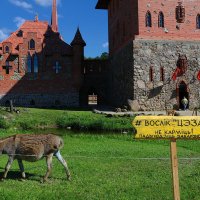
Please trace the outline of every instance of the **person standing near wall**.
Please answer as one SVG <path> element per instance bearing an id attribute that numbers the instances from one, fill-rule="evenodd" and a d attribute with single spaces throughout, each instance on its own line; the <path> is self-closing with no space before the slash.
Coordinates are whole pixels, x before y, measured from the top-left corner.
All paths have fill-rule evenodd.
<path id="1" fill-rule="evenodd" d="M 186 97 L 184 97 L 181 101 L 181 102 L 183 106 L 184 110 L 186 110 L 188 103 L 188 101 Z"/>

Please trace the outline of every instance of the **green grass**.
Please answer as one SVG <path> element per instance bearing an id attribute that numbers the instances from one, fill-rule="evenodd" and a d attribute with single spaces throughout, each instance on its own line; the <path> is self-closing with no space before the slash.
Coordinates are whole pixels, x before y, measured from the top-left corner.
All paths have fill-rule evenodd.
<path id="1" fill-rule="evenodd" d="M 115 116 L 110 118 L 105 115 L 101 114 L 96 114 L 91 111 L 80 111 L 64 110 L 42 109 L 29 108 L 23 109 L 25 108 L 20 108 L 20 114 L 12 113 L 14 114 L 1 110 L 0 113 L 0 118 L 2 115 L 5 119 L 0 120 L 0 128 L 8 129 L 10 127 L 17 129 L 26 130 L 30 130 L 40 128 L 44 129 L 45 128 L 54 128 L 59 127 L 57 128 L 65 129 L 70 127 L 74 130 L 89 131 L 87 130 L 98 131 L 117 131 L 115 132 L 132 131 L 133 129 L 131 123 L 134 117 L 125 117 Z"/>
<path id="2" fill-rule="evenodd" d="M 16 200 L 20 199 L 27 200 L 57 199 L 80 200 L 169 200 L 173 199 L 169 145 L 169 141 L 145 141 L 133 140 L 131 135 L 103 135 L 77 134 L 70 132 L 61 132 L 65 145 L 61 152 L 67 160 L 72 176 L 72 182 L 65 181 L 65 174 L 61 165 L 54 158 L 53 165 L 53 170 L 49 183 L 41 184 L 39 181 L 46 171 L 45 160 L 34 163 L 25 162 L 26 171 L 29 175 L 28 179 L 24 182 L 19 181 L 20 174 L 18 172 L 18 167 L 15 161 L 7 180 L 0 182 L 0 188 L 1 200 Z M 179 159 L 179 165 L 181 200 L 200 200 L 200 160 L 187 160 Z M 200 157 L 200 149 L 199 141 L 178 141 L 178 158 L 189 157 Z M 7 160 L 7 156 L 2 156 L 0 165 L 2 172 Z M 4 136 L 12 134 L 11 132 L 0 131 L 0 134 Z"/>

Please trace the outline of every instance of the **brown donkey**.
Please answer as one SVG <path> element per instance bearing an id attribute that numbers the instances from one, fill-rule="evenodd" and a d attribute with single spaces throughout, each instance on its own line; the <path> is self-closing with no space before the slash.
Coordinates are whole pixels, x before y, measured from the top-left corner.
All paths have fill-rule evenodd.
<path id="1" fill-rule="evenodd" d="M 58 136 L 51 134 L 18 134 L 20 135 L 16 135 L 1 139 L 0 140 L 0 155 L 3 154 L 7 154 L 9 158 L 5 168 L 5 172 L 4 172 L 2 180 L 6 178 L 9 170 L 14 160 L 17 159 L 21 173 L 22 173 L 22 178 L 26 178 L 26 177 L 22 160 L 33 162 L 37 161 L 43 158 L 44 157 L 46 157 L 47 169 L 47 171 L 43 179 L 43 181 L 47 181 L 47 180 L 52 168 L 52 160 L 53 156 L 55 156 L 65 168 L 67 179 L 70 180 L 70 173 L 66 162 L 63 158 L 60 153 L 60 150 L 64 144 L 62 139 Z"/>

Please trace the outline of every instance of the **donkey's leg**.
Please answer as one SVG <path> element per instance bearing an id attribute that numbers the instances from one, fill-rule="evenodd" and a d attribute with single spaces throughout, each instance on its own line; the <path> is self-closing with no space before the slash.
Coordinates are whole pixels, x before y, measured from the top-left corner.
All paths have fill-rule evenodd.
<path id="1" fill-rule="evenodd" d="M 7 174 L 14 160 L 13 156 L 9 156 L 8 162 L 7 162 L 3 176 L 3 178 L 4 180 L 7 176 Z"/>
<path id="2" fill-rule="evenodd" d="M 69 169 L 67 163 L 64 159 L 60 153 L 60 151 L 57 151 L 54 155 L 64 167 L 67 175 L 67 179 L 70 180 L 71 180 L 71 177 Z"/>
<path id="3" fill-rule="evenodd" d="M 22 174 L 22 178 L 25 179 L 26 177 L 24 169 L 23 163 L 21 159 L 16 159 L 18 160 L 18 164 L 21 172 Z"/>
<path id="4" fill-rule="evenodd" d="M 48 155 L 46 159 L 47 167 L 47 171 L 43 179 L 43 181 L 47 181 L 48 178 L 51 172 L 52 168 L 52 160 L 53 154 L 49 154 L 51 155 Z"/>

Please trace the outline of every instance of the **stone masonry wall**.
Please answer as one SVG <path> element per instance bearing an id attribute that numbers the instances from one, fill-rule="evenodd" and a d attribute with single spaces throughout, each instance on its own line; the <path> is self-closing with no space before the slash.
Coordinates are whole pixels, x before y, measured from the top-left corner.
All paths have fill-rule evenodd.
<path id="1" fill-rule="evenodd" d="M 110 89 L 109 87 L 110 92 L 109 92 L 111 97 L 108 99 L 111 99 L 110 103 L 111 105 L 120 106 L 127 105 L 127 100 L 129 99 L 133 99 L 133 90 L 134 92 L 133 81 L 133 43 L 129 43 L 128 45 L 123 48 L 118 52 L 116 52 L 115 56 L 111 57 L 110 60 L 110 69 L 111 73 L 109 83 L 110 81 Z"/>
<path id="2" fill-rule="evenodd" d="M 75 92 L 70 92 L 72 93 L 62 94 L 38 94 L 19 94 L 21 95 L 15 94 L 10 94 L 0 95 L 0 105 L 2 105 L 4 106 L 8 104 L 9 100 L 12 100 L 14 106 L 23 106 L 32 107 L 30 106 L 39 107 L 78 107 L 79 105 L 79 94 Z"/>
<path id="3" fill-rule="evenodd" d="M 166 41 L 135 40 L 133 43 L 134 67 L 134 99 L 138 100 L 141 110 L 164 110 L 166 105 L 169 109 L 179 104 L 178 100 L 178 96 L 177 89 L 181 81 L 185 82 L 188 88 L 189 96 L 189 104 L 191 109 L 197 106 L 199 107 L 200 97 L 200 83 L 197 77 L 198 72 L 200 68 L 200 42 L 178 41 Z M 172 79 L 173 72 L 175 71 L 178 58 L 179 54 L 187 56 L 188 64 L 188 68 L 185 74 L 179 77 L 174 81 Z M 161 81 L 160 76 L 160 69 L 162 66 L 164 69 L 164 81 Z M 151 66 L 153 69 L 153 80 L 151 83 L 149 72 Z M 129 88 L 130 90 L 133 88 Z"/>

